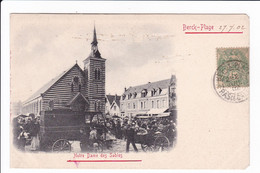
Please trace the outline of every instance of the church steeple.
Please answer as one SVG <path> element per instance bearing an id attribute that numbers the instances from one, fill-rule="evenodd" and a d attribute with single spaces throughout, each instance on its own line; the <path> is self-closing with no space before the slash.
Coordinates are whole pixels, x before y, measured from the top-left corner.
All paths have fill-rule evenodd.
<path id="1" fill-rule="evenodd" d="M 94 30 L 93 37 L 93 41 L 91 43 L 93 47 L 93 45 L 97 46 L 98 42 L 97 42 L 96 29 L 94 24 Z"/>
<path id="2" fill-rule="evenodd" d="M 98 44 L 96 33 L 96 29 L 94 24 L 93 40 L 91 43 L 91 54 L 89 54 L 93 57 L 97 58 L 101 58 L 101 55 L 98 49 L 97 43 Z"/>
<path id="3" fill-rule="evenodd" d="M 99 52 L 98 48 L 98 44 L 96 30 L 95 26 L 94 25 L 93 38 L 93 39 L 91 43 L 91 52 L 89 56 L 83 61 L 84 63 L 85 80 L 86 82 L 85 93 L 86 97 L 90 103 L 87 111 L 92 113 L 88 114 L 90 115 L 101 114 L 101 112 L 104 116 L 105 112 L 105 76 L 106 78 L 105 71 L 105 63 L 106 59 L 102 58 Z"/>

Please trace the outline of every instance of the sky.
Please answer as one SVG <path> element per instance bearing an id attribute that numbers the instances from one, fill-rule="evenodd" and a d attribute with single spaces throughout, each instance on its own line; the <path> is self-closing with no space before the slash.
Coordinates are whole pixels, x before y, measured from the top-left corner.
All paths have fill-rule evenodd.
<path id="1" fill-rule="evenodd" d="M 146 83 L 170 78 L 175 72 L 174 65 L 176 53 L 174 53 L 174 42 L 175 36 L 165 17 L 149 15 L 93 15 L 81 14 L 75 15 L 55 14 L 12 14 L 10 26 L 11 68 L 11 98 L 13 102 L 21 100 L 25 100 L 42 86 L 53 78 L 74 65 L 77 62 L 83 70 L 83 61 L 90 53 L 94 24 L 96 27 L 99 51 L 102 57 L 106 59 L 106 94 L 116 94 L 121 95 L 125 88 Z"/>

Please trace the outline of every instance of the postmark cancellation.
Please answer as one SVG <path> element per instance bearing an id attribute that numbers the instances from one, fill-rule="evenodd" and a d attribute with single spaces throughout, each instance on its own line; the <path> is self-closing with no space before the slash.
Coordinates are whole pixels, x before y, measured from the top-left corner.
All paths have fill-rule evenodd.
<path id="1" fill-rule="evenodd" d="M 214 87 L 217 93 L 220 97 L 226 101 L 230 102 L 234 102 L 236 103 L 241 102 L 247 100 L 249 93 L 249 48 L 217 48 L 216 52 L 217 56 L 217 69 L 214 75 Z"/>

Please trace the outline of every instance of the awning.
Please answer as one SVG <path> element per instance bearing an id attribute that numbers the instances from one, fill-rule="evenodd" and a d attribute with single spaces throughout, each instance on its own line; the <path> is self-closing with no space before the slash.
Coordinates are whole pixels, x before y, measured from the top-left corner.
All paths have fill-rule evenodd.
<path id="1" fill-rule="evenodd" d="M 155 116 L 156 117 L 160 118 L 161 117 L 165 117 L 170 116 L 170 112 L 165 112 L 167 113 L 162 113 Z"/>
<path id="2" fill-rule="evenodd" d="M 145 114 L 160 114 L 164 113 L 167 109 L 165 108 L 161 108 L 163 109 L 151 109 Z"/>
<path id="3" fill-rule="evenodd" d="M 146 115 L 142 115 L 140 114 L 135 116 L 137 117 L 135 118 L 143 118 L 141 119 L 146 118 L 151 118 L 151 116 Z"/>

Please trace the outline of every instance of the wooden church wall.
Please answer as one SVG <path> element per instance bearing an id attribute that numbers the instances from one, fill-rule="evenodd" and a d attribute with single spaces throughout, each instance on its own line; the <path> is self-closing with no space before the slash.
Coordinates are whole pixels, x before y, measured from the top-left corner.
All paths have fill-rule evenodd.
<path id="1" fill-rule="evenodd" d="M 74 76 L 79 76 L 80 81 L 81 85 L 81 92 L 84 96 L 85 94 L 85 82 L 84 77 L 80 71 L 79 67 L 75 66 L 72 69 L 47 91 L 43 98 L 43 110 L 49 110 L 50 105 L 53 105 L 54 108 L 62 107 L 66 106 L 66 105 L 71 98 L 77 94 L 78 88 L 77 89 L 74 85 L 73 93 L 71 89 L 71 84 Z M 51 103 L 50 102 L 50 101 L 54 103 L 53 104 Z"/>

